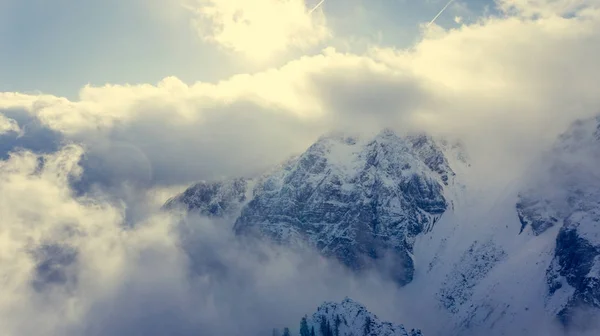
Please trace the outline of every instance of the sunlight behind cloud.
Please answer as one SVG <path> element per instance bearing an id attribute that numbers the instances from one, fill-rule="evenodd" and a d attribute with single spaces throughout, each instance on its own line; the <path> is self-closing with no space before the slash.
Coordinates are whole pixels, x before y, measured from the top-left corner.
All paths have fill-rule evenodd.
<path id="1" fill-rule="evenodd" d="M 194 24 L 203 40 L 216 44 L 228 50 L 242 54 L 253 60 L 260 61 L 268 59 L 278 53 L 287 51 L 289 49 L 298 48 L 302 49 L 316 45 L 328 38 L 331 34 L 324 15 L 320 9 L 311 12 L 311 4 L 307 4 L 304 0 L 191 0 L 186 2 L 186 7 L 196 14 Z"/>

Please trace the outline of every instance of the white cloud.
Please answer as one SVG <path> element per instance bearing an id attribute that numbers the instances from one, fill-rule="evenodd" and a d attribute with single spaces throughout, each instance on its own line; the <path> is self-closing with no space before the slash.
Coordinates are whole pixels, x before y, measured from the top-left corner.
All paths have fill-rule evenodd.
<path id="1" fill-rule="evenodd" d="M 199 218 L 180 218 L 157 212 L 157 207 L 150 207 L 146 219 L 125 225 L 125 207 L 134 204 L 110 204 L 102 194 L 75 197 L 69 187 L 69 179 L 81 176 L 81 168 L 76 164 L 83 153 L 82 147 L 70 145 L 53 154 L 40 156 L 27 152 L 14 153 L 8 160 L 0 161 L 0 284 L 4 290 L 0 293 L 0 323 L 3 327 L 3 335 L 126 335 L 133 334 L 156 335 L 197 335 L 200 330 L 207 335 L 265 334 L 281 323 L 294 327 L 299 316 L 314 308 L 324 299 L 339 299 L 345 295 L 353 293 L 374 298 L 389 296 L 381 283 L 353 278 L 339 267 L 315 255 L 297 253 L 267 245 L 248 245 L 235 240 L 228 226 Z"/>
<path id="2" fill-rule="evenodd" d="M 189 86 L 174 78 L 168 78 L 156 85 L 85 87 L 80 93 L 80 100 L 73 102 L 60 98 L 48 96 L 32 97 L 20 105 L 49 127 L 58 131 L 70 140 L 84 143 L 94 153 L 106 157 L 105 163 L 114 165 L 113 170 L 139 177 L 149 174 L 164 183 L 187 183 L 200 178 L 252 174 L 280 161 L 292 154 L 303 150 L 320 135 L 335 125 L 353 127 L 357 118 L 362 119 L 361 128 L 370 123 L 381 128 L 381 118 L 415 105 L 417 99 L 422 99 L 418 83 L 386 66 L 367 57 L 340 53 L 328 49 L 324 54 L 291 62 L 281 68 L 252 75 L 238 75 L 217 84 L 199 83 Z M 13 99 L 13 105 L 23 99 Z M 130 161 L 133 166 L 123 169 Z M 145 174 L 134 174 L 142 170 Z M 370 117 L 374 113 L 380 117 Z M 112 170 L 105 166 L 107 172 Z"/>
<path id="3" fill-rule="evenodd" d="M 232 51 L 241 53 L 255 60 L 264 60 L 289 49 L 298 48 L 302 49 L 316 45 L 328 38 L 331 34 L 322 11 L 318 10 L 311 12 L 304 0 L 190 0 L 185 5 L 196 14 L 195 25 L 202 39 L 214 43 Z"/>
<path id="4" fill-rule="evenodd" d="M 38 156 L 25 152 L 13 154 L 9 160 L 0 162 L 0 209 L 2 213 L 0 224 L 1 249 L 0 254 L 0 270 L 3 292 L 0 308 L 0 319 L 6 334 L 11 335 L 24 333 L 39 334 L 45 327 L 52 331 L 61 323 L 59 312 L 66 323 L 77 316 L 77 303 L 60 298 L 70 285 L 69 264 L 59 265 L 48 264 L 45 270 L 39 267 L 45 260 L 44 246 L 56 246 L 62 251 L 77 249 L 84 258 L 90 257 L 89 269 L 95 273 L 94 279 L 103 283 L 116 275 L 104 261 L 102 256 L 110 252 L 110 240 L 105 240 L 106 245 L 96 243 L 115 230 L 114 223 L 118 221 L 121 213 L 102 204 L 87 200 L 75 201 L 71 196 L 67 181 L 71 177 L 79 176 L 82 170 L 76 165 L 82 152 L 81 147 L 69 146 L 53 155 Z M 31 297 L 37 279 L 51 288 L 46 297 Z M 25 324 L 28 316 L 39 314 L 36 326 Z M 53 282 L 64 281 L 65 287 L 52 288 Z M 37 332 L 29 332 L 37 328 Z"/>
<path id="5" fill-rule="evenodd" d="M 445 31 L 437 31 L 410 50 L 374 49 L 373 57 L 393 67 L 404 67 L 426 83 L 435 94 L 435 99 L 425 102 L 414 115 L 414 120 L 426 129 L 440 129 L 446 132 L 458 134 L 470 143 L 472 150 L 478 150 L 484 163 L 497 166 L 500 159 L 513 163 L 524 164 L 569 124 L 575 118 L 588 116 L 599 112 L 598 87 L 593 84 L 600 71 L 595 55 L 600 54 L 600 17 L 598 13 L 586 10 L 587 15 L 568 18 L 554 16 L 532 20 L 512 17 L 502 18 L 490 18 L 479 23 Z"/>
<path id="6" fill-rule="evenodd" d="M 326 49 L 319 55 L 297 59 L 281 67 L 254 74 L 240 74 L 217 83 L 199 82 L 189 86 L 176 78 L 167 78 L 156 85 L 86 87 L 81 90 L 79 101 L 72 102 L 63 98 L 4 94 L 0 106 L 23 106 L 48 126 L 66 135 L 68 139 L 84 143 L 103 157 L 117 149 L 122 158 L 131 158 L 129 168 L 115 168 L 126 163 L 126 159 L 108 160 L 121 177 L 135 175 L 135 171 L 144 171 L 134 178 L 154 179 L 163 184 L 184 184 L 198 179 L 253 174 L 281 161 L 291 153 L 301 151 L 321 134 L 331 129 L 360 130 L 391 126 L 406 129 L 421 128 L 433 133 L 443 133 L 464 138 L 482 163 L 496 166 L 501 159 L 519 167 L 574 118 L 598 112 L 599 96 L 596 83 L 600 70 L 595 55 L 600 54 L 600 20 L 597 12 L 587 7 L 584 16 L 569 17 L 551 16 L 533 20 L 511 16 L 504 18 L 491 17 L 480 22 L 448 30 L 438 27 L 410 49 L 375 48 L 365 55 L 348 54 Z"/>

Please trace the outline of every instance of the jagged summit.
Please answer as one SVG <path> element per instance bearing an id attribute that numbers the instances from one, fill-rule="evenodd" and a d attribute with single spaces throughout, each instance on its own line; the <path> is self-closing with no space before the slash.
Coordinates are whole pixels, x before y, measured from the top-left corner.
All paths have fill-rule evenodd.
<path id="1" fill-rule="evenodd" d="M 399 289 L 403 297 L 423 311 L 444 319 L 438 330 L 429 326 L 421 326 L 430 334 L 480 335 L 533 334 L 539 331 L 538 320 L 543 319 L 548 326 L 557 315 L 567 326 L 580 307 L 600 311 L 600 177 L 596 170 L 600 163 L 600 117 L 576 122 L 562 135 L 540 164 L 532 167 L 533 174 L 519 186 L 519 192 L 497 200 L 498 205 L 487 211 L 490 200 L 462 187 L 459 182 L 468 171 L 468 159 L 461 144 L 420 134 L 402 136 L 388 129 L 370 137 L 336 133 L 321 137 L 304 152 L 245 184 L 235 180 L 198 184 L 169 202 L 184 204 L 187 209 L 215 217 L 226 217 L 235 222 L 233 229 L 238 236 L 252 235 L 289 246 L 308 246 L 358 272 L 368 269 L 376 269 L 405 287 Z M 325 303 L 306 322 L 318 328 L 323 318 L 331 326 L 336 326 L 336 315 L 362 316 L 346 320 L 343 329 L 361 336 L 368 311 L 349 298 L 339 303 Z M 397 335 L 382 323 L 375 335 Z"/>
<path id="2" fill-rule="evenodd" d="M 168 202 L 168 208 L 182 203 L 188 210 L 211 216 L 236 215 L 234 229 L 237 235 L 256 235 L 282 244 L 307 245 L 315 248 L 325 256 L 334 257 L 350 268 L 357 271 L 377 267 L 403 285 L 412 280 L 414 269 L 412 250 L 416 236 L 430 231 L 451 204 L 446 194 L 446 188 L 451 188 L 455 175 L 446 156 L 454 147 L 425 135 L 400 136 L 390 129 L 385 129 L 372 137 L 358 136 L 339 133 L 332 133 L 321 137 L 302 154 L 292 158 L 258 178 L 250 181 L 244 179 L 198 184 Z"/>
<path id="3" fill-rule="evenodd" d="M 316 248 L 324 255 L 335 257 L 351 269 L 360 270 L 374 266 L 384 269 L 401 284 L 410 283 L 414 269 L 411 253 L 415 237 L 421 233 L 429 231 L 449 206 L 444 194 L 444 188 L 454 175 L 443 153 L 430 137 L 400 137 L 388 128 L 371 139 L 361 139 L 333 136 L 322 137 L 295 160 L 258 182 L 253 198 L 243 209 L 233 228 L 239 235 L 254 234 L 285 244 L 306 243 Z"/>
<path id="4" fill-rule="evenodd" d="M 218 217 L 237 216 L 242 206 L 251 198 L 251 194 L 254 181 L 250 179 L 241 178 L 212 182 L 201 181 L 190 187 L 180 194 L 168 200 L 163 207 L 166 210 L 172 210 L 178 208 L 210 217 Z"/>
<path id="5" fill-rule="evenodd" d="M 239 236 L 252 235 L 290 246 L 309 246 L 357 271 L 374 268 L 406 287 L 399 290 L 411 301 L 447 320 L 439 330 L 425 329 L 430 334 L 480 335 L 533 334 L 539 331 L 538 319 L 559 317 L 567 326 L 581 308 L 600 311 L 600 177 L 596 170 L 600 163 L 600 117 L 576 122 L 561 136 L 542 162 L 532 167 L 533 175 L 519 186 L 520 193 L 496 200 L 500 205 L 488 211 L 485 197 L 480 201 L 458 182 L 468 171 L 468 158 L 461 144 L 420 134 L 402 136 L 388 129 L 369 137 L 336 133 L 321 137 L 303 153 L 290 159 L 261 176 L 248 182 L 244 188 L 235 188 L 235 180 L 197 185 L 171 201 L 184 203 L 187 209 L 215 217 L 227 216 L 235 221 L 234 230 Z M 311 326 L 336 325 L 336 315 L 350 314 L 361 318 L 347 319 L 344 328 L 355 335 L 364 333 L 366 309 L 348 298 L 340 303 L 324 303 L 314 315 L 306 320 Z"/>
<path id="6" fill-rule="evenodd" d="M 300 323 L 300 335 L 304 336 L 303 333 L 310 335 L 321 336 L 422 336 L 421 330 L 412 330 L 408 333 L 403 325 L 398 325 L 382 321 L 375 315 L 370 312 L 361 304 L 347 297 L 341 303 L 330 302 L 326 302 L 319 306 L 316 312 L 310 316 L 306 316 Z"/>
<path id="7" fill-rule="evenodd" d="M 600 187 L 600 176 L 596 173 L 597 167 L 600 162 L 600 116 L 576 121 L 566 131 L 560 135 L 551 150 L 545 154 L 534 176 L 519 194 L 517 209 L 522 225 L 522 231 L 531 230 L 533 234 L 538 235 L 556 225 L 562 225 L 564 220 L 577 208 L 594 206 L 584 206 L 580 203 L 593 200 L 595 191 Z"/>

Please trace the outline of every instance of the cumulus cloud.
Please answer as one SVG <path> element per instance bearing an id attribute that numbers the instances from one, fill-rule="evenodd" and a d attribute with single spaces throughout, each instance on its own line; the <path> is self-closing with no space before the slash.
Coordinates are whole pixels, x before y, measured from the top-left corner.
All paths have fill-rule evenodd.
<path id="1" fill-rule="evenodd" d="M 435 31 L 410 50 L 376 49 L 374 57 L 385 63 L 408 67 L 418 78 L 423 78 L 435 94 L 434 98 L 420 106 L 420 110 L 413 114 L 414 120 L 424 128 L 459 134 L 465 141 L 469 142 L 472 151 L 479 152 L 481 161 L 490 165 L 500 165 L 499 158 L 509 164 L 517 162 L 523 163 L 550 143 L 573 119 L 598 113 L 600 104 L 593 78 L 600 72 L 600 66 L 593 60 L 600 51 L 600 38 L 596 32 L 599 27 L 599 15 L 586 10 L 587 15 L 568 18 L 556 16 L 531 20 L 511 16 L 501 19 L 492 17 L 479 23 L 445 31 Z M 505 157 L 501 153 L 509 153 L 515 160 Z"/>
<path id="2" fill-rule="evenodd" d="M 224 176 L 255 174 L 295 153 L 303 150 L 320 135 L 338 123 L 337 128 L 356 125 L 356 118 L 364 119 L 361 128 L 370 123 L 380 127 L 384 118 L 412 107 L 422 98 L 419 85 L 403 74 L 393 74 L 393 69 L 364 56 L 344 54 L 328 49 L 323 55 L 301 59 L 276 69 L 254 75 L 238 75 L 217 84 L 199 83 L 189 86 L 174 78 L 167 78 L 157 85 L 88 87 L 81 90 L 79 101 L 72 102 L 65 99 L 49 96 L 32 97 L 27 101 L 14 99 L 23 109 L 50 129 L 73 141 L 85 144 L 89 149 L 87 157 L 99 156 L 105 159 L 100 170 L 100 164 L 91 165 L 90 169 L 99 168 L 99 174 L 111 174 L 139 180 L 151 180 L 160 184 L 184 184 L 203 178 L 212 179 Z M 404 90 L 406 94 L 396 94 Z"/>
<path id="3" fill-rule="evenodd" d="M 63 137 L 61 133 L 50 128 L 42 123 L 36 116 L 31 114 L 25 108 L 15 108 L 13 109 L 0 109 L 0 117 L 8 121 L 8 128 L 6 133 L 0 133 L 0 158 L 7 158 L 11 151 L 21 148 L 26 148 L 37 153 L 50 153 L 58 150 L 63 139 Z"/>
<path id="4" fill-rule="evenodd" d="M 318 44 L 330 36 L 331 32 L 327 25 L 323 12 L 319 10 L 311 11 L 310 5 L 303 0 L 190 0 L 185 5 L 194 12 L 196 16 L 194 23 L 202 39 L 217 44 L 224 48 L 247 56 L 253 59 L 263 60 L 292 48 L 307 48 Z"/>
<path id="5" fill-rule="evenodd" d="M 600 73 L 596 57 L 600 52 L 599 14 L 590 4 L 575 15 L 567 17 L 551 16 L 532 19 L 511 15 L 504 18 L 491 17 L 454 29 L 444 30 L 438 27 L 425 33 L 422 40 L 410 49 L 373 48 L 366 54 L 341 53 L 330 47 L 318 55 L 297 59 L 280 67 L 253 74 L 241 74 L 216 83 L 199 82 L 188 86 L 176 78 L 167 78 L 155 85 L 111 85 L 82 88 L 78 102 L 46 95 L 34 96 L 4 93 L 0 106 L 18 106 L 27 111 L 50 129 L 89 147 L 88 156 L 104 157 L 106 164 L 118 171 L 115 184 L 124 179 L 137 179 L 136 183 L 185 184 L 200 179 L 213 179 L 226 176 L 255 174 L 305 148 L 321 134 L 332 129 L 358 130 L 394 127 L 404 130 L 424 129 L 429 132 L 459 137 L 466 142 L 474 160 L 490 168 L 502 164 L 516 165 L 506 171 L 513 175 L 535 153 L 548 144 L 571 120 L 598 112 L 599 96 L 596 81 Z"/>

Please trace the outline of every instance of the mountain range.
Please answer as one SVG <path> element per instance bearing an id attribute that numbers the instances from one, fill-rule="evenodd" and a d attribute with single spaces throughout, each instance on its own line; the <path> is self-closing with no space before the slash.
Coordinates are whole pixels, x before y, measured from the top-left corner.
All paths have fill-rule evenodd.
<path id="1" fill-rule="evenodd" d="M 600 117 L 576 122 L 557 139 L 554 145 L 515 187 L 492 201 L 468 181 L 472 164 L 462 143 L 420 134 L 401 135 L 387 128 L 371 138 L 334 133 L 320 138 L 303 153 L 256 177 L 197 183 L 164 204 L 166 209 L 179 208 L 205 216 L 231 220 L 235 235 L 256 237 L 294 248 L 310 248 L 358 273 L 375 271 L 396 283 L 405 301 L 415 306 L 414 313 L 434 316 L 436 323 L 419 326 L 425 335 L 546 335 L 555 332 L 583 331 L 591 328 L 600 308 L 600 179 L 596 168 L 600 162 Z M 380 322 L 358 303 L 346 298 L 341 304 L 326 303 L 306 322 L 318 335 L 327 336 L 320 328 L 322 321 L 339 328 L 339 335 L 417 335 L 421 331 L 406 332 L 403 327 Z M 365 318 L 373 323 L 366 334 Z"/>

